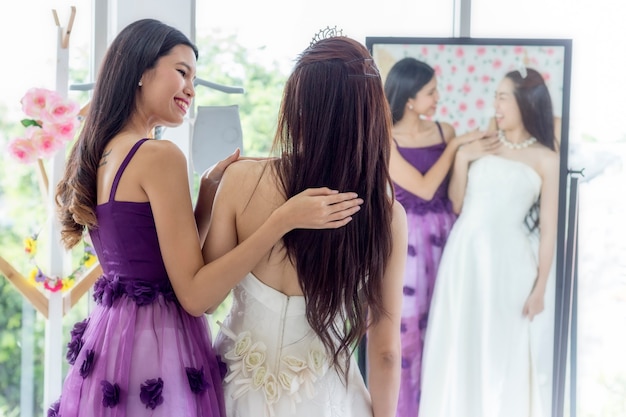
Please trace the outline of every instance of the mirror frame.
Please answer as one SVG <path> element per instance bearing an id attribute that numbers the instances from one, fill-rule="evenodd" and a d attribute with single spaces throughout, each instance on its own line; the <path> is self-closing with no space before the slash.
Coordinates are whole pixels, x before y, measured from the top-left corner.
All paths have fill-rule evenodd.
<path id="1" fill-rule="evenodd" d="M 504 56 L 510 52 L 513 54 L 505 58 L 501 66 L 492 70 L 491 80 L 485 82 L 491 90 L 484 97 L 485 102 L 491 97 L 499 80 L 510 70 L 520 68 L 513 63 L 529 59 L 525 51 L 522 59 L 518 54 L 529 49 L 552 55 L 555 50 L 562 51 L 562 86 L 551 86 L 548 79 L 547 83 L 552 97 L 555 117 L 560 115 L 554 92 L 561 96 L 560 119 L 561 117 L 559 149 L 560 153 L 557 238 L 555 257 L 555 296 L 552 392 L 552 417 L 559 417 L 563 415 L 570 323 L 574 312 L 569 292 L 571 276 L 566 276 L 566 260 L 571 257 L 566 253 L 569 249 L 567 244 L 568 236 L 567 232 L 569 183 L 568 178 L 569 109 L 570 103 L 572 39 L 479 38 L 462 37 L 454 38 L 414 37 L 366 37 L 365 44 L 377 65 L 384 83 L 387 73 L 396 60 L 409 56 L 425 61 L 434 68 L 438 77 L 450 70 L 456 61 L 451 60 L 439 61 L 437 57 L 429 54 L 435 47 L 444 50 L 448 47 L 453 47 L 464 60 L 464 65 L 471 65 L 474 58 L 476 66 L 480 63 L 476 56 L 479 47 L 489 47 L 502 48 Z M 462 132 L 470 130 L 472 125 L 464 124 L 451 120 L 454 127 Z M 483 120 L 489 117 L 484 112 L 475 123 L 476 127 L 487 128 L 487 124 Z M 524 62 L 528 67 L 534 67 L 541 72 L 541 64 L 535 57 L 530 63 Z M 449 93 L 443 91 L 441 104 Z M 469 50 L 475 55 L 464 53 Z"/>

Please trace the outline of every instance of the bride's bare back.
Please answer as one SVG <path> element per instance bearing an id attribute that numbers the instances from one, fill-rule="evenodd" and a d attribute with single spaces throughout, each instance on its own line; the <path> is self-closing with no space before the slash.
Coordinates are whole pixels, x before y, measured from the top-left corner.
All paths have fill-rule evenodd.
<path id="1" fill-rule="evenodd" d="M 269 160 L 241 160 L 230 165 L 225 173 L 217 193 L 211 228 L 211 232 L 220 237 L 223 245 L 234 243 L 228 237 L 236 236 L 235 245 L 245 240 L 257 230 L 267 219 L 273 211 L 286 201 L 279 189 L 279 185 Z M 279 242 L 254 268 L 252 272 L 258 279 L 267 285 L 287 295 L 302 295 L 302 291 L 298 282 L 296 270 L 287 257 L 283 245 Z M 226 246 L 212 244 L 204 249 L 212 253 L 211 258 L 219 257 L 221 252 Z"/>

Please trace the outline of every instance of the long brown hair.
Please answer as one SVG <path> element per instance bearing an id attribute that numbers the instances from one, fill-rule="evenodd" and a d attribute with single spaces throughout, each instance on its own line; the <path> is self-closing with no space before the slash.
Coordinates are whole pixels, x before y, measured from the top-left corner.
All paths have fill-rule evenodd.
<path id="1" fill-rule="evenodd" d="M 541 143 L 552 150 L 557 150 L 556 140 L 554 130 L 554 121 L 552 101 L 550 94 L 544 79 L 539 72 L 531 68 L 525 68 L 525 74 L 523 77 L 519 70 L 515 70 L 504 75 L 514 83 L 514 95 L 521 114 L 522 122 L 526 130 Z"/>
<path id="2" fill-rule="evenodd" d="M 186 45 L 192 48 L 197 58 L 198 50 L 183 33 L 176 29 L 153 19 L 143 19 L 132 23 L 122 30 L 111 44 L 103 60 L 83 128 L 71 151 L 65 169 L 64 177 L 57 186 L 56 201 L 61 228 L 61 240 L 66 248 L 71 248 L 79 242 L 85 228 L 92 228 L 97 226 L 95 211 L 97 200 L 97 169 L 105 147 L 114 136 L 122 130 L 134 112 L 138 83 L 145 71 L 155 66 L 159 58 L 170 53 L 171 49 L 180 44 Z"/>
<path id="3" fill-rule="evenodd" d="M 343 191 L 354 191 L 366 201 L 347 226 L 334 230 L 295 230 L 287 234 L 283 240 L 287 255 L 296 268 L 305 299 L 307 320 L 332 357 L 332 363 L 347 375 L 349 356 L 366 331 L 369 322 L 376 322 L 385 313 L 382 300 L 383 275 L 391 252 L 392 240 L 391 231 L 392 185 L 388 170 L 391 132 L 391 115 L 384 93 L 381 78 L 369 52 L 362 44 L 343 35 L 316 41 L 300 55 L 284 90 L 273 149 L 281 156 L 273 165 L 287 199 L 307 188 L 324 186 Z"/>

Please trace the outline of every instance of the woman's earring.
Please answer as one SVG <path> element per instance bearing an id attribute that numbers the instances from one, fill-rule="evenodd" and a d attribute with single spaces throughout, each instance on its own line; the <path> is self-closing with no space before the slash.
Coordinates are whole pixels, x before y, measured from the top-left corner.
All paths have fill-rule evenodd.
<path id="1" fill-rule="evenodd" d="M 143 84 L 141 80 L 138 82 L 138 86 L 141 87 L 143 86 Z"/>
<path id="2" fill-rule="evenodd" d="M 409 110 L 413 110 L 413 107 L 410 103 L 409 106 Z"/>

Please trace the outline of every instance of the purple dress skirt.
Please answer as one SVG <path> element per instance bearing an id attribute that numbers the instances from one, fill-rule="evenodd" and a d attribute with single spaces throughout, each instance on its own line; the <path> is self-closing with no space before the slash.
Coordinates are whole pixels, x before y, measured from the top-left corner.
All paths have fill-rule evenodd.
<path id="1" fill-rule="evenodd" d="M 401 383 L 397 413 L 397 417 L 416 417 L 418 413 L 421 389 L 421 373 L 422 355 L 430 305 L 439 263 L 446 240 L 456 218 L 447 195 L 449 177 L 445 178 L 430 201 L 424 200 L 395 184 L 395 196 L 405 209 L 407 215 L 408 231 L 408 251 L 404 277 L 403 300 L 401 327 L 402 360 Z M 405 148 L 398 146 L 399 153 L 421 173 L 427 172 L 440 157 L 446 146 L 440 126 L 438 125 L 442 139 L 441 143 L 425 147 L 415 148 Z"/>
<path id="2" fill-rule="evenodd" d="M 135 144 L 121 165 L 114 180 L 109 201 L 96 207 L 99 228 L 90 230 L 91 239 L 104 273 L 95 283 L 94 297 L 97 304 L 90 316 L 73 327 L 66 357 L 71 366 L 66 377 L 59 401 L 50 406 L 47 416 L 76 417 L 135 417 L 146 416 L 225 417 L 220 365 L 212 348 L 208 324 L 206 317 L 195 317 L 187 313 L 178 302 L 171 286 L 161 255 L 154 221 L 149 203 L 115 201 L 116 190 L 124 169 L 145 139 Z"/>

